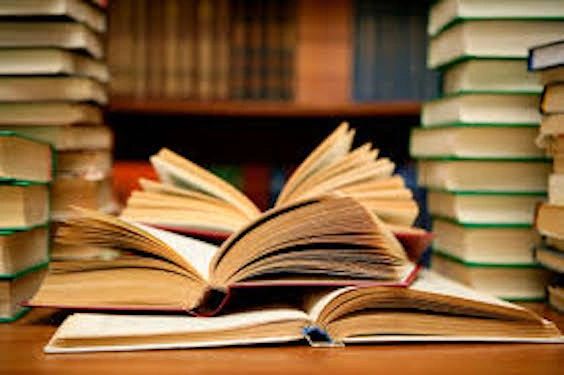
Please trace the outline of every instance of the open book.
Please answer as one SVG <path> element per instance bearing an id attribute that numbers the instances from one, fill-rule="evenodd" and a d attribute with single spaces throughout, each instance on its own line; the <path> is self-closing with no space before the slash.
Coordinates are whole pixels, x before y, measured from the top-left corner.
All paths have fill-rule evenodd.
<path id="1" fill-rule="evenodd" d="M 395 164 L 386 158 L 378 158 L 378 151 L 369 143 L 352 150 L 355 131 L 349 128 L 348 123 L 343 123 L 318 146 L 295 171 L 285 185 L 275 205 L 278 208 L 306 199 L 327 195 L 353 197 L 379 217 L 389 229 L 393 231 L 404 246 L 416 253 L 428 245 L 429 237 L 426 232 L 412 226 L 419 212 L 417 204 L 400 176 L 393 175 Z M 122 214 L 122 218 L 161 228 L 203 237 L 224 239 L 260 215 L 260 210 L 242 193 L 227 182 L 179 155 L 167 149 L 163 149 L 150 158 L 161 182 L 140 179 L 142 190 L 133 192 Z"/>
<path id="2" fill-rule="evenodd" d="M 314 293 L 305 297 L 298 306 L 273 306 L 255 310 L 244 310 L 217 317 L 203 318 L 180 316 L 156 316 L 75 313 L 65 320 L 44 349 L 49 353 L 64 353 L 98 351 L 114 351 L 204 347 L 290 342 L 307 339 L 314 345 L 338 345 L 353 343 L 418 341 L 497 341 L 520 342 L 562 342 L 561 333 L 552 323 L 521 307 L 481 294 L 443 278 L 429 271 L 423 271 L 409 288 L 378 286 L 363 288 L 350 287 Z"/>
<path id="3" fill-rule="evenodd" d="M 402 246 L 384 223 L 363 205 L 349 197 L 324 197 L 305 200 L 270 210 L 258 216 L 234 234 L 218 248 L 210 244 L 169 232 L 106 215 L 98 212 L 79 209 L 81 216 L 68 221 L 57 231 L 58 241 L 62 245 L 99 248 L 101 256 L 93 256 L 88 259 L 63 259 L 52 262 L 50 272 L 40 289 L 29 304 L 33 306 L 50 306 L 80 309 L 193 310 L 202 315 L 212 315 L 225 304 L 230 287 L 241 287 L 288 285 L 343 285 L 374 284 L 407 285 L 415 273 L 415 267 L 408 261 Z"/>

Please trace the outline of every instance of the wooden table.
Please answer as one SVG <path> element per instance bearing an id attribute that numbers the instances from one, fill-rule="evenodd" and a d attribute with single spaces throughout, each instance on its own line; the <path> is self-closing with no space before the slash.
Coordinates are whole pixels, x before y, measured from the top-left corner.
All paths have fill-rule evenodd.
<path id="1" fill-rule="evenodd" d="M 296 375 L 301 374 L 402 374 L 418 373 L 443 374 L 506 374 L 513 373 L 548 374 L 564 374 L 564 345 L 547 344 L 418 344 L 362 346 L 351 346 L 336 349 L 312 348 L 300 345 L 229 348 L 221 348 L 202 350 L 168 350 L 122 353 L 99 353 L 62 355 L 44 355 L 42 349 L 56 328 L 57 315 L 50 311 L 34 311 L 17 323 L 0 326 L 0 374 L 20 375 L 47 374 L 103 374 L 107 375 L 136 373 L 156 375 L 205 373 L 210 374 L 263 374 L 267 373 Z M 564 317 L 541 305 L 527 305 L 551 319 L 564 331 Z"/>

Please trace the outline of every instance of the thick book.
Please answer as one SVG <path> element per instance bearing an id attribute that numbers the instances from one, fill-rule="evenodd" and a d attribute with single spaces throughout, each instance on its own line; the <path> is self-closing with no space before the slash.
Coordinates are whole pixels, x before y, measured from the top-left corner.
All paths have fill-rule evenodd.
<path id="1" fill-rule="evenodd" d="M 545 236 L 561 240 L 564 239 L 564 222 L 564 205 L 559 205 L 544 203 L 539 206 L 535 218 L 535 226 L 539 233 Z"/>
<path id="2" fill-rule="evenodd" d="M 151 316 L 104 314 L 74 314 L 68 317 L 55 333 L 45 348 L 46 353 L 73 353 L 103 351 L 122 351 L 211 347 L 308 341 L 312 346 L 341 346 L 355 343 L 468 341 L 485 342 L 562 342 L 561 334 L 554 324 L 521 307 L 474 291 L 426 270 L 410 287 L 401 289 L 388 287 L 344 288 L 306 295 L 301 303 L 268 307 L 258 310 L 238 310 L 222 316 L 206 318 L 179 316 Z"/>
<path id="3" fill-rule="evenodd" d="M 560 82 L 561 83 L 556 83 L 545 86 L 544 92 L 543 92 L 540 104 L 540 109 L 543 114 L 564 114 L 564 83 Z"/>
<path id="4" fill-rule="evenodd" d="M 42 262 L 15 273 L 9 274 L 0 274 L 0 323 L 13 321 L 17 319 L 27 311 L 26 307 L 22 306 L 21 302 L 30 298 L 37 290 L 45 274 L 45 270 L 47 267 L 47 262 Z"/>
<path id="5" fill-rule="evenodd" d="M 559 135 L 564 135 L 564 114 L 550 114 L 542 116 L 542 119 L 539 130 L 539 134 L 536 139 L 536 143 L 539 147 L 544 148 L 548 148 L 554 139 L 558 138 Z M 560 153 L 564 154 L 564 149 Z"/>
<path id="6" fill-rule="evenodd" d="M 107 66 L 102 62 L 75 52 L 54 48 L 8 48 L 0 50 L 0 75 L 23 76 L 38 75 L 42 76 L 65 75 L 88 77 L 104 83 L 109 81 L 109 72 Z"/>
<path id="7" fill-rule="evenodd" d="M 538 111 L 539 105 L 539 95 L 517 94 L 498 95 L 494 94 L 481 93 L 479 94 L 465 94 L 448 96 L 430 101 L 423 104 L 421 116 L 422 127 L 433 127 L 457 124 L 492 125 L 503 125 L 524 126 L 539 125 L 541 117 Z"/>
<path id="8" fill-rule="evenodd" d="M 38 141 L 45 142 L 51 144 L 55 150 L 59 151 L 100 150 L 111 150 L 113 146 L 113 133 L 109 127 L 101 125 L 53 125 L 47 126 L 41 125 L 37 126 L 31 125 L 0 125 L 0 131 L 8 131 L 15 132 L 23 136 L 32 138 Z"/>
<path id="9" fill-rule="evenodd" d="M 0 77 L 0 101 L 5 102 L 89 102 L 101 105 L 107 104 L 108 98 L 104 85 L 97 81 L 86 77 Z"/>
<path id="10" fill-rule="evenodd" d="M 564 205 L 564 173 L 557 173 L 549 175 L 548 186 L 548 199 L 549 203 L 557 205 Z"/>
<path id="11" fill-rule="evenodd" d="M 51 103 L 0 103 L 0 126 L 17 126 L 21 125 L 40 126 L 83 124 L 99 124 L 103 121 L 101 108 L 89 104 L 67 103 Z"/>
<path id="12" fill-rule="evenodd" d="M 542 44 L 562 38 L 564 30 L 564 14 L 559 19 L 533 20 L 500 20 L 484 19 L 468 20 L 456 24 L 432 38 L 429 44 L 427 60 L 427 66 L 432 69 L 445 68 L 451 64 L 471 58 L 488 58 L 523 59 L 528 57 L 528 49 L 532 46 Z"/>
<path id="13" fill-rule="evenodd" d="M 14 22 L 0 21 L 0 47 L 4 48 L 52 47 L 86 52 L 96 59 L 100 59 L 104 57 L 104 49 L 101 37 L 89 28 L 81 24 L 73 22 Z"/>
<path id="14" fill-rule="evenodd" d="M 537 246 L 535 249 L 535 257 L 538 262 L 542 265 L 548 269 L 560 274 L 564 274 L 564 252 L 547 246 Z"/>
<path id="15" fill-rule="evenodd" d="M 77 214 L 72 210 L 72 206 L 80 206 L 88 209 L 99 210 L 105 213 L 117 213 L 119 208 L 114 195 L 111 176 L 110 178 L 109 174 L 94 173 L 86 178 L 86 175 L 72 174 L 58 175 L 53 181 L 50 190 L 51 206 L 51 218 L 56 221 L 64 220 Z M 109 169 L 105 172 L 111 172 Z"/>
<path id="16" fill-rule="evenodd" d="M 431 261 L 431 269 L 451 279 L 459 282 L 479 292 L 487 293 L 503 299 L 514 301 L 540 301 L 545 299 L 547 286 L 550 279 L 550 273 L 541 267 L 537 263 L 525 264 L 481 263 L 469 262 L 434 249 Z"/>
<path id="17" fill-rule="evenodd" d="M 529 52 L 528 63 L 529 70 L 543 70 L 556 68 L 564 66 L 564 40 L 560 39 L 560 40 L 531 48 Z"/>
<path id="18" fill-rule="evenodd" d="M 49 219 L 49 190 L 47 185 L 22 181 L 19 181 L 8 184 L 0 184 L 0 214 L 0 230 L 19 230 L 26 229 L 30 227 L 44 224 Z"/>
<path id="19" fill-rule="evenodd" d="M 12 182 L 18 180 L 40 183 L 46 183 L 51 181 L 53 177 L 53 170 L 54 158 L 53 151 L 49 144 L 30 139 L 10 131 L 0 130 L 0 183 Z"/>
<path id="20" fill-rule="evenodd" d="M 5 230 L 0 230 L 0 277 L 7 277 L 15 275 L 37 264 L 48 262 L 49 240 L 49 230 L 47 224 L 29 228 L 26 230 L 15 231 Z"/>
<path id="21" fill-rule="evenodd" d="M 465 224 L 452 220 L 441 218 L 435 218 L 432 225 L 435 235 L 433 241 L 433 248 L 438 251 L 469 263 L 480 264 L 495 264 L 530 265 L 534 263 L 532 248 L 539 242 L 539 234 L 530 226 L 526 227 L 522 226 L 506 225 Z"/>
<path id="22" fill-rule="evenodd" d="M 538 147 L 535 142 L 538 132 L 538 126 L 513 126 L 509 125 L 473 126 L 456 125 L 443 127 L 427 128 L 413 128 L 410 139 L 410 155 L 416 158 L 456 157 L 463 158 L 491 158 L 500 159 L 507 158 L 511 159 L 518 158 L 545 158 L 544 151 Z"/>
<path id="23" fill-rule="evenodd" d="M 561 313 L 564 313 L 564 287 L 559 285 L 553 285 L 547 287 L 549 298 L 549 304 L 555 309 Z"/>
<path id="24" fill-rule="evenodd" d="M 429 35 L 433 36 L 452 26 L 465 20 L 486 19 L 500 20 L 507 19 L 554 19 L 559 20 L 564 18 L 564 4 L 558 0 L 525 0 L 502 2 L 493 2 L 486 0 L 443 0 L 436 2 L 431 6 L 427 31 Z"/>
<path id="25" fill-rule="evenodd" d="M 306 200 L 267 211 L 248 223 L 219 247 L 187 237 L 124 220 L 97 212 L 80 209 L 79 216 L 66 222 L 57 232 L 57 242 L 64 245 L 95 246 L 119 251 L 118 256 L 105 261 L 89 260 L 51 262 L 50 272 L 39 291 L 29 303 L 35 306 L 51 306 L 86 309 L 111 309 L 195 311 L 201 314 L 214 314 L 223 307 L 232 288 L 287 286 L 388 285 L 407 286 L 416 273 L 416 268 L 408 259 L 402 246 L 388 228 L 364 206 L 352 198 L 325 197 Z M 146 280 L 140 289 L 139 280 Z"/>
<path id="26" fill-rule="evenodd" d="M 451 219 L 464 224 L 500 224 L 518 226 L 532 226 L 534 219 L 535 209 L 538 204 L 546 200 L 546 195 L 542 193 L 530 193 L 524 192 L 519 194 L 511 193 L 456 192 L 429 190 L 427 197 L 428 210 L 432 215 Z"/>
<path id="27" fill-rule="evenodd" d="M 412 226 L 419 212 L 411 191 L 406 187 L 402 177 L 393 174 L 395 166 L 388 158 L 380 158 L 370 142 L 352 150 L 355 131 L 344 122 L 316 148 L 295 171 L 284 186 L 274 206 L 278 208 L 301 200 L 325 195 L 348 196 L 355 198 L 381 218 L 397 236 L 417 247 L 425 247 L 428 237 L 425 232 Z M 194 235 L 208 232 L 209 237 L 226 237 L 260 215 L 260 209 L 238 189 L 199 166 L 166 148 L 150 158 L 161 181 L 140 180 L 143 191 L 133 192 L 122 214 L 123 218 L 162 228 Z"/>
<path id="28" fill-rule="evenodd" d="M 523 59 L 470 59 L 453 65 L 443 72 L 442 81 L 443 93 L 447 95 L 466 93 L 482 93 L 480 92 L 507 94 L 523 93 L 540 94 L 542 91 L 542 84 L 539 82 L 537 73 L 527 71 L 527 61 Z"/>
<path id="29" fill-rule="evenodd" d="M 51 19 L 59 17 L 69 19 L 83 23 L 98 33 L 105 33 L 107 25 L 105 13 L 100 9 L 89 2 L 85 0 L 19 0 L 17 1 L 9 1 L 3 2 L 0 6 L 0 18 L 23 19 L 32 18 L 36 20 Z"/>
<path id="30" fill-rule="evenodd" d="M 453 158 L 432 160 L 418 160 L 418 184 L 432 189 L 465 192 L 543 193 L 547 192 L 547 180 L 551 170 L 551 163 L 541 160 L 499 160 L 489 159 L 477 160 L 473 159 L 469 160 Z"/>

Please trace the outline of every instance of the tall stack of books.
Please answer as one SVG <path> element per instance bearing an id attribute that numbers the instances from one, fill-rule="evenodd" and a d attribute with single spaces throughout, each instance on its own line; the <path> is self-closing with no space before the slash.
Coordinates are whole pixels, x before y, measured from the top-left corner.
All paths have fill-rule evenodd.
<path id="1" fill-rule="evenodd" d="M 434 4 L 430 10 L 428 32 L 431 38 L 428 50 L 428 67 L 441 70 L 443 79 L 442 96 L 423 105 L 421 120 L 422 128 L 413 130 L 410 153 L 418 159 L 418 183 L 429 189 L 428 203 L 436 236 L 433 245 L 432 268 L 477 289 L 511 300 L 530 300 L 544 298 L 547 273 L 535 262 L 532 249 L 537 240 L 533 225 L 535 205 L 545 200 L 550 163 L 534 143 L 541 118 L 538 112 L 539 98 L 542 88 L 535 76 L 527 71 L 528 48 L 560 38 L 564 32 L 564 2 L 547 0 L 503 2 L 455 0 L 444 0 Z"/>
<path id="2" fill-rule="evenodd" d="M 48 262 L 49 222 L 49 194 L 48 185 L 52 178 L 53 153 L 50 145 L 28 139 L 7 131 L 0 131 L 0 301 L 0 322 L 11 322 L 27 312 L 19 303 L 32 297 L 41 282 Z"/>
<path id="3" fill-rule="evenodd" d="M 555 273 L 554 279 L 548 290 L 550 304 L 560 311 L 564 312 L 564 194 L 564 40 L 551 43 L 531 49 L 529 60 L 529 68 L 538 72 L 541 82 L 544 86 L 540 109 L 542 116 L 540 131 L 537 143 L 540 147 L 546 150 L 547 154 L 553 158 L 553 168 L 548 180 L 548 202 L 541 205 L 537 212 L 536 227 L 540 234 L 544 236 L 544 243 L 536 248 L 536 259 L 544 266 Z"/>
<path id="4" fill-rule="evenodd" d="M 113 140 L 111 129 L 103 125 L 102 108 L 107 102 L 106 84 L 110 78 L 104 60 L 105 53 L 103 40 L 106 27 L 106 14 L 99 1 L 81 0 L 52 0 L 38 1 L 0 2 L 0 129 L 16 132 L 21 135 L 51 144 L 57 152 L 55 177 L 51 186 L 51 218 L 57 222 L 74 214 L 69 205 L 78 205 L 106 211 L 115 211 L 117 207 L 113 198 L 111 179 L 112 156 L 111 151 Z"/>
<path id="5" fill-rule="evenodd" d="M 294 51 L 296 42 L 295 19 L 295 2 L 282 0 L 229 1 L 225 0 L 164 0 L 160 1 L 140 0 L 114 0 L 110 5 L 109 63 L 112 74 L 111 94 L 118 97 L 155 98 L 170 98 L 200 100 L 252 99 L 289 100 L 293 97 L 293 79 Z"/>

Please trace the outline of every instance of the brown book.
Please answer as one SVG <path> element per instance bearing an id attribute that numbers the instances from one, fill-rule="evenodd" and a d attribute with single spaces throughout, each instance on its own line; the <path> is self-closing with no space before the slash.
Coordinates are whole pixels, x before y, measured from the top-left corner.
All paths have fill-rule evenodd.
<path id="1" fill-rule="evenodd" d="M 542 113 L 547 114 L 564 114 L 564 83 L 555 83 L 546 86 L 542 96 L 540 106 Z"/>
<path id="2" fill-rule="evenodd" d="M 535 221 L 535 226 L 542 235 L 561 240 L 564 240 L 564 205 L 560 205 L 545 203 L 540 205 L 537 211 Z"/>

